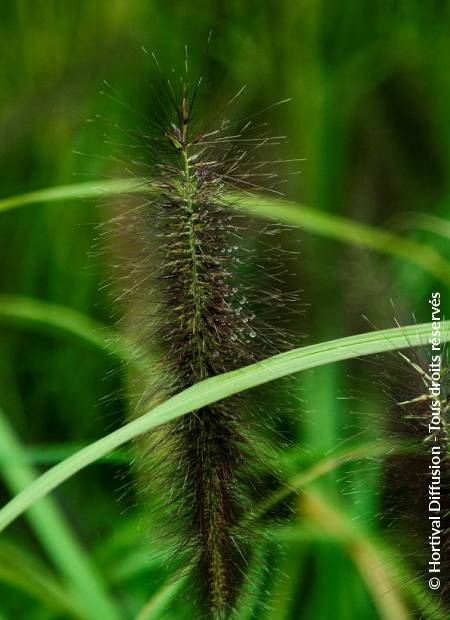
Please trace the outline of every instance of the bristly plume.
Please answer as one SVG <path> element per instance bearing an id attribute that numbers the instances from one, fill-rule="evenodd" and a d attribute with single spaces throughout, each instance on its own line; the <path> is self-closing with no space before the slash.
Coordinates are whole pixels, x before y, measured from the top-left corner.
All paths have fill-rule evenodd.
<path id="1" fill-rule="evenodd" d="M 127 133 L 132 154 L 126 168 L 142 180 L 142 195 L 129 206 L 121 205 L 121 212 L 114 219 L 114 259 L 118 265 L 116 281 L 122 281 L 121 297 L 129 332 L 161 359 L 135 389 L 138 396 L 134 408 L 137 416 L 154 403 L 209 377 L 233 370 L 291 347 L 292 305 L 297 302 L 297 292 L 287 293 L 284 283 L 287 259 L 281 247 L 275 247 L 285 227 L 266 224 L 255 224 L 239 211 L 238 193 L 259 188 L 261 179 L 277 180 L 276 162 L 255 159 L 257 153 L 279 143 L 280 139 L 264 135 L 264 124 L 255 127 L 252 117 L 234 125 L 221 119 L 214 130 L 200 127 L 193 112 L 201 83 L 200 79 L 192 89 L 187 75 L 174 85 L 164 79 L 154 91 L 156 111 L 153 117 L 145 120 L 143 133 Z M 137 450 L 144 496 L 153 498 L 164 532 L 189 579 L 196 616 L 217 620 L 231 617 L 245 581 L 246 568 L 254 535 L 243 528 L 268 479 L 273 482 L 277 474 L 271 468 L 271 436 L 276 428 L 280 445 L 287 428 L 279 414 L 280 398 L 266 393 L 263 407 L 261 390 L 228 398 L 170 423 L 139 442 Z M 255 463 L 262 460 L 270 474 L 263 476 Z M 277 191 L 274 185 L 264 188 Z M 277 422 L 269 426 L 269 418 Z"/>
<path id="2" fill-rule="evenodd" d="M 403 453 L 389 457 L 384 468 L 384 482 L 380 516 L 392 543 L 398 545 L 400 554 L 426 585 L 433 576 L 441 579 L 439 588 L 425 587 L 436 601 L 448 611 L 450 610 L 450 590 L 448 580 L 448 573 L 450 569 L 450 453 L 449 434 L 450 412 L 450 375 L 448 351 L 445 347 L 437 354 L 433 352 L 431 343 L 382 356 L 384 369 L 377 374 L 380 385 L 388 398 L 388 414 L 385 419 L 384 435 L 398 442 L 404 448 Z M 434 559 L 439 561 L 436 565 L 440 572 L 428 572 Z M 421 603 L 422 609 L 430 604 L 424 599 Z"/>

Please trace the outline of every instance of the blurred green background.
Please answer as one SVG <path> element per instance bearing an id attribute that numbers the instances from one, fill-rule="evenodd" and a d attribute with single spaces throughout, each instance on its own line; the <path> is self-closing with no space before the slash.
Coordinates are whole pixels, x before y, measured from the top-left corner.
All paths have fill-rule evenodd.
<path id="1" fill-rule="evenodd" d="M 154 65 L 140 47 L 155 51 L 163 67 L 182 66 L 186 43 L 194 73 L 203 73 L 213 85 L 214 101 L 225 102 L 246 83 L 248 88 L 235 107 L 237 116 L 246 116 L 288 97 L 293 101 L 265 113 L 273 134 L 288 137 L 277 154 L 284 159 L 303 158 L 300 175 L 287 177 L 283 190 L 298 210 L 303 203 L 323 212 L 390 230 L 449 256 L 448 240 L 450 136 L 449 109 L 449 3 L 417 0 L 336 3 L 314 0 L 166 2 L 137 0 L 13 1 L 1 5 L 0 143 L 2 199 L 48 187 L 118 177 L 121 169 L 104 137 L 105 125 L 97 116 L 132 128 L 151 104 L 150 84 L 156 78 Z M 114 359 L 80 339 L 23 318 L 7 304 L 12 295 L 47 301 L 75 310 L 103 324 L 111 325 L 110 299 L 101 284 L 109 268 L 92 250 L 96 224 L 107 217 L 104 201 L 78 200 L 29 205 L 0 212 L 0 411 L 0 462 L 3 474 L 2 504 L 35 473 L 124 422 L 126 409 L 122 380 Z M 109 620 L 183 617 L 171 609 L 170 566 L 161 565 L 161 549 L 140 524 L 139 505 L 129 484 L 128 457 L 119 455 L 80 473 L 56 491 L 53 500 L 7 529 L 0 543 L 0 618 L 39 620 L 74 618 Z M 373 548 L 371 536 L 381 536 L 376 515 L 379 498 L 378 469 L 365 461 L 326 477 L 314 492 L 299 499 L 300 522 L 266 545 L 269 571 L 258 586 L 272 605 L 270 611 L 257 601 L 246 617 L 256 619 L 403 619 L 419 617 L 401 598 L 412 580 L 400 576 L 398 593 L 383 574 L 383 543 Z M 363 314 L 379 327 L 391 326 L 395 314 L 404 323 L 429 320 L 427 299 L 431 290 L 440 289 L 445 300 L 445 285 L 410 262 L 370 252 L 354 244 L 303 231 L 297 283 L 309 308 L 301 328 L 310 344 L 371 329 Z M 376 431 L 377 404 L 367 389 L 362 402 L 352 403 L 353 376 L 370 374 L 360 363 L 326 367 L 300 377 L 299 445 L 295 462 L 309 462 L 340 445 L 357 430 L 370 438 Z M 100 93 L 105 79 L 133 106 L 133 114 Z M 203 54 L 210 29 L 214 32 L 207 56 Z M 362 532 L 349 533 L 354 519 Z M 11 432 L 20 437 L 20 451 Z"/>

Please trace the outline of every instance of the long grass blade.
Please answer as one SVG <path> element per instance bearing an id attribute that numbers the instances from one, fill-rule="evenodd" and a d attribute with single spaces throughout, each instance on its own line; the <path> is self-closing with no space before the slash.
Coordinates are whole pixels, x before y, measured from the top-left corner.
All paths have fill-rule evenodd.
<path id="1" fill-rule="evenodd" d="M 137 350 L 126 338 L 114 330 L 73 309 L 58 304 L 23 296 L 1 295 L 0 300 L 0 321 L 16 323 L 26 327 L 33 325 L 46 329 L 61 331 L 73 336 L 92 346 L 100 348 L 109 354 L 119 359 L 131 362 L 136 366 L 148 370 L 148 359 L 146 363 Z"/>
<path id="2" fill-rule="evenodd" d="M 31 506 L 28 515 L 29 521 L 39 540 L 54 564 L 65 578 L 84 613 L 84 617 L 91 620 L 102 618 L 106 620 L 120 620 L 121 616 L 114 603 L 109 596 L 106 588 L 91 561 L 76 539 L 52 498 L 45 498 L 40 502 Z M 16 463 L 12 465 L 3 463 L 0 473 L 8 488 L 14 493 L 19 493 L 25 488 L 29 488 L 36 482 L 37 474 L 30 465 Z M 0 408 L 0 447 L 19 453 L 21 446 L 3 411 Z"/>
<path id="3" fill-rule="evenodd" d="M 355 527 L 353 522 L 340 510 L 330 504 L 323 498 L 309 490 L 299 499 L 299 506 L 300 518 L 305 516 L 321 529 L 342 537 L 346 542 L 346 547 L 355 565 L 358 569 L 376 606 L 379 616 L 383 620 L 413 620 L 412 614 L 408 610 L 393 572 L 382 557 L 373 541 L 360 530 Z"/>
<path id="4" fill-rule="evenodd" d="M 5 583 L 26 594 L 34 600 L 34 604 L 38 603 L 53 611 L 78 620 L 86 620 L 87 616 L 83 612 L 79 605 L 74 599 L 47 568 L 33 556 L 25 552 L 16 545 L 10 542 L 1 542 L 0 547 L 0 581 Z"/>
<path id="5" fill-rule="evenodd" d="M 431 330 L 431 324 L 423 324 L 362 334 L 296 349 L 274 356 L 268 359 L 220 376 L 213 377 L 192 386 L 164 402 L 132 422 L 92 443 L 75 454 L 47 471 L 29 485 L 0 510 L 0 532 L 31 506 L 77 472 L 139 435 L 180 416 L 237 393 L 293 373 L 331 363 L 367 355 L 420 345 L 427 341 Z M 450 340 L 450 321 L 441 324 L 443 342 Z"/>
<path id="6" fill-rule="evenodd" d="M 238 195 L 237 202 L 244 209 L 257 217 L 271 219 L 299 226 L 312 233 L 346 243 L 362 247 L 411 262 L 446 284 L 450 286 L 450 262 L 431 247 L 396 234 L 343 217 L 327 213 L 306 205 L 271 198 L 245 195 Z M 100 197 L 113 194 L 155 191 L 150 182 L 144 179 L 118 179 L 108 181 L 88 182 L 45 189 L 0 200 L 0 212 L 35 203 L 74 200 L 84 198 Z"/>

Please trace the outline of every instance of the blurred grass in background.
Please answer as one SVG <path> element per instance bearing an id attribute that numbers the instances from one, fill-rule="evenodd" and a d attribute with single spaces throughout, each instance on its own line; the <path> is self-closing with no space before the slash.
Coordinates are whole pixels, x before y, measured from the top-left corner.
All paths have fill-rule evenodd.
<path id="1" fill-rule="evenodd" d="M 214 104 L 226 102 L 244 84 L 248 84 L 233 113 L 245 117 L 289 96 L 292 102 L 264 113 L 273 134 L 288 136 L 277 155 L 285 159 L 304 157 L 299 176 L 288 177 L 283 189 L 288 198 L 326 212 L 394 231 L 425 244 L 449 257 L 448 238 L 429 229 L 429 220 L 412 220 L 411 213 L 420 213 L 448 220 L 450 144 L 448 59 L 450 52 L 448 3 L 427 1 L 326 3 L 320 1 L 226 2 L 86 1 L 14 1 L 1 6 L 0 143 L 2 198 L 63 184 L 117 177 L 122 167 L 110 158 L 114 149 L 104 139 L 105 124 L 96 115 L 126 127 L 139 126 L 139 114 L 149 114 L 155 67 L 139 48 L 154 49 L 163 67 L 181 67 L 187 43 L 193 70 L 208 77 Z M 139 527 L 138 507 L 128 486 L 127 458 L 118 457 L 96 465 L 65 484 L 39 517 L 13 525 L 1 538 L 0 563 L 0 617 L 39 620 L 70 618 L 172 618 L 162 603 L 171 596 L 156 541 Z M 126 406 L 116 362 L 80 339 L 49 330 L 28 329 L 0 315 L 0 404 L 5 419 L 26 447 L 13 453 L 0 447 L 0 460 L 5 472 L 2 500 L 27 483 L 13 477 L 20 467 L 43 467 L 124 422 Z M 248 618 L 300 619 L 397 619 L 413 617 L 393 600 L 378 600 L 363 567 L 373 550 L 369 539 L 348 532 L 353 517 L 364 532 L 377 534 L 378 472 L 374 465 L 360 462 L 326 477 L 298 500 L 303 523 L 266 544 L 271 569 L 260 588 L 269 591 L 273 607 L 269 615 L 257 605 Z M 107 290 L 100 287 L 109 267 L 91 254 L 96 224 L 106 218 L 106 208 L 91 199 L 35 205 L 0 213 L 1 293 L 41 299 L 71 308 L 109 326 L 112 320 Z M 428 293 L 444 285 L 413 264 L 305 233 L 298 268 L 298 285 L 309 308 L 301 328 L 311 343 L 368 330 L 363 313 L 380 328 L 393 323 L 392 299 L 401 322 L 428 321 Z M 368 440 L 377 435 L 377 401 L 366 392 L 362 403 L 345 400 L 354 386 L 348 375 L 368 375 L 361 362 L 326 367 L 299 376 L 299 390 L 305 400 L 298 417 L 299 448 L 293 462 L 302 465 L 333 449 L 358 428 Z M 135 115 L 100 93 L 105 79 L 134 107 Z M 98 578 L 94 596 L 98 609 L 80 603 L 80 594 Z M 45 525 L 57 519 L 58 540 L 49 541 Z M 210 29 L 214 36 L 206 58 L 203 54 Z M 85 575 L 72 584 L 74 565 Z"/>

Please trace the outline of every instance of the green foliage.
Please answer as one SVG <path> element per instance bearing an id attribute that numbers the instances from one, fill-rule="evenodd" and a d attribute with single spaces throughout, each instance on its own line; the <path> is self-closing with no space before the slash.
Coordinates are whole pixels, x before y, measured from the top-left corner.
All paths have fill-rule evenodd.
<path id="1" fill-rule="evenodd" d="M 179 586 L 159 541 L 153 538 L 152 520 L 144 524 L 129 481 L 129 454 L 113 449 L 152 424 L 276 375 L 296 371 L 299 397 L 289 429 L 295 447 L 280 456 L 280 466 L 293 486 L 302 489 L 288 526 L 271 525 L 268 538 L 258 551 L 267 571 L 249 567 L 252 579 L 240 620 L 385 619 L 446 618 L 427 590 L 378 523 L 383 447 L 378 441 L 383 406 L 378 389 L 367 382 L 362 402 L 347 400 L 356 385 L 351 375 L 371 380 L 371 368 L 356 357 L 404 342 L 400 333 L 389 341 L 377 332 L 351 337 L 369 330 L 362 314 L 379 327 L 392 324 L 391 298 L 401 324 L 429 322 L 428 295 L 437 288 L 448 299 L 450 253 L 448 246 L 450 140 L 448 105 L 448 7 L 412 0 L 399 3 L 296 1 L 169 3 L 119 0 L 69 3 L 26 0 L 4 4 L 0 26 L 2 198 L 0 202 L 1 293 L 0 304 L 0 462 L 4 524 L 28 508 L 2 535 L 0 543 L 0 617 L 31 620 L 179 618 L 170 606 Z M 155 49 L 162 66 L 180 65 L 187 42 L 191 66 L 213 83 L 204 110 L 210 116 L 246 83 L 249 87 L 230 113 L 245 118 L 289 96 L 293 102 L 266 112 L 272 133 L 289 137 L 275 155 L 281 159 L 305 157 L 299 176 L 289 176 L 282 189 L 288 199 L 245 197 L 241 205 L 259 217 L 299 224 L 302 243 L 295 284 L 309 306 L 298 330 L 309 334 L 309 345 L 283 357 L 185 392 L 134 423 L 125 424 L 127 406 L 118 365 L 125 358 L 138 373 L 147 367 L 146 359 L 111 325 L 111 299 L 103 286 L 109 261 L 92 255 L 94 226 L 110 217 L 110 208 L 135 181 L 122 180 L 129 149 L 104 140 L 101 122 L 84 123 L 97 115 L 133 131 L 147 114 L 155 69 L 139 47 Z M 104 78 L 131 104 L 133 112 L 98 94 Z M 289 488 L 276 489 L 267 502 L 284 501 Z M 215 32 L 206 59 L 202 54 L 210 28 Z M 280 233 L 279 244 L 289 246 L 289 235 Z M 111 458 L 98 458 L 112 449 Z"/>

